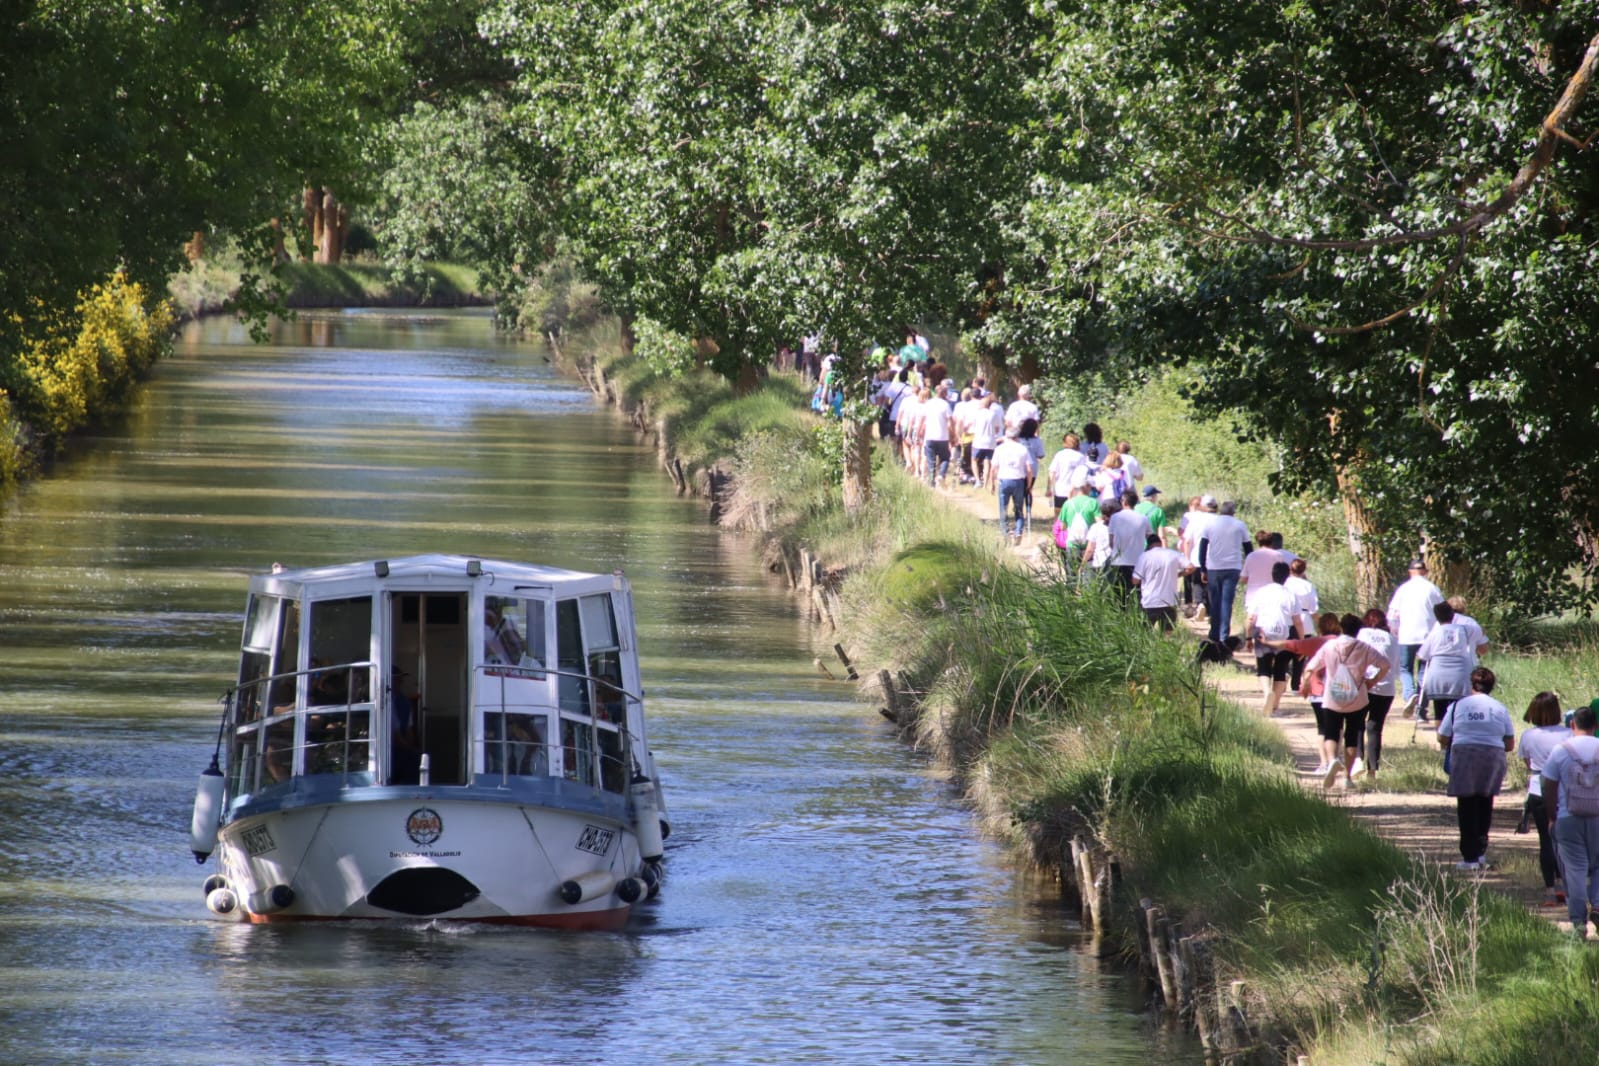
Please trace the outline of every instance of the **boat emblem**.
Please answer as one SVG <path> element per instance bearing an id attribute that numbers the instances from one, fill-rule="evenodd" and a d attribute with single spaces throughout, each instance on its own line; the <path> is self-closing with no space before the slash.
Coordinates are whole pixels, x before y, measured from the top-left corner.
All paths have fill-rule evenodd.
<path id="1" fill-rule="evenodd" d="M 426 807 L 413 810 L 407 818 L 406 829 L 408 837 L 419 846 L 426 846 L 432 844 L 442 836 L 443 828 L 442 819 L 436 811 Z"/>

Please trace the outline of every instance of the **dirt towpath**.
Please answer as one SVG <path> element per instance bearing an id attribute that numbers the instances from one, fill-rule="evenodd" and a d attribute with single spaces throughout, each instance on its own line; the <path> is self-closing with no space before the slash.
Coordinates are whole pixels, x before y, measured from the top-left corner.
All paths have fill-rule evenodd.
<path id="1" fill-rule="evenodd" d="M 1479 878 L 1487 886 L 1523 902 L 1529 909 L 1569 930 L 1564 907 L 1547 907 L 1538 867 L 1536 833 L 1516 834 L 1525 792 L 1503 792 L 1496 800 L 1488 853 L 1491 868 L 1483 873 L 1457 874 L 1453 866 L 1460 860 L 1455 801 L 1443 793 L 1386 792 L 1379 782 L 1326 788 L 1315 771 L 1321 759 L 1313 712 L 1307 701 L 1290 692 L 1271 720 L 1281 729 L 1291 749 L 1295 772 L 1306 789 L 1341 807 L 1409 854 L 1454 876 Z M 1263 714 L 1264 698 L 1254 674 L 1254 658 L 1245 652 L 1232 664 L 1206 667 L 1206 680 L 1215 693 L 1256 714 Z M 1034 518 L 1031 531 L 1009 550 L 1020 566 L 1037 566 L 1046 562 L 1046 553 L 1056 551 L 1051 535 L 1052 513 L 1046 501 Z M 938 492 L 943 499 L 981 519 L 1000 536 L 995 495 L 978 487 L 954 487 Z M 1384 729 L 1384 750 L 1410 745 L 1413 733 L 1417 744 L 1437 753 L 1436 735 L 1428 728 L 1413 729 L 1413 722 L 1393 714 Z M 1203 636 L 1205 623 L 1189 621 L 1184 624 Z"/>

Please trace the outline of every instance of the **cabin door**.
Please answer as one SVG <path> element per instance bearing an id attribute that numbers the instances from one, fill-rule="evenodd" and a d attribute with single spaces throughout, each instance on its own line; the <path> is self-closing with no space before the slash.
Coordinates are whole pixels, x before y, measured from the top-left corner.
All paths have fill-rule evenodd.
<path id="1" fill-rule="evenodd" d="M 421 755 L 428 755 L 432 785 L 460 785 L 469 781 L 467 764 L 468 685 L 467 594 L 450 592 L 398 592 L 389 594 L 388 661 L 392 667 L 389 784 L 416 783 Z"/>

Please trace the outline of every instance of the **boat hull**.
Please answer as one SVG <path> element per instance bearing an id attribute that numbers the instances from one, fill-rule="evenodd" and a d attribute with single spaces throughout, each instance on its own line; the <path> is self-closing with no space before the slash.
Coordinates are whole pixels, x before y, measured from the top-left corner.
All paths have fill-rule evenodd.
<path id="1" fill-rule="evenodd" d="M 616 891 L 644 869 L 637 842 L 630 827 L 595 813 L 529 804 L 415 795 L 398 798 L 301 806 L 238 819 L 221 830 L 217 852 L 220 868 L 246 919 L 257 924 L 314 920 L 443 920 L 580 929 L 616 929 L 626 922 L 632 907 Z"/>

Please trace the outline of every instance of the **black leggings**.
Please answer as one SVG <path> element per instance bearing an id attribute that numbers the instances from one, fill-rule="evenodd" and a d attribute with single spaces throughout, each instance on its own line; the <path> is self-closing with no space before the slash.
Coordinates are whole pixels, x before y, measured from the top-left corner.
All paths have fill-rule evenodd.
<path id="1" fill-rule="evenodd" d="M 1552 888 L 1556 878 L 1560 872 L 1550 831 L 1548 812 L 1542 796 L 1529 794 L 1526 798 L 1525 809 L 1536 827 L 1539 843 L 1539 863 L 1545 887 Z"/>
<path id="2" fill-rule="evenodd" d="M 1467 862 L 1474 862 L 1481 859 L 1486 850 L 1492 818 L 1493 796 L 1458 796 L 1457 801 L 1457 811 L 1460 839 L 1459 845 L 1462 859 Z"/>
<path id="3" fill-rule="evenodd" d="M 1392 694 L 1385 695 L 1369 694 L 1367 707 L 1368 713 L 1361 756 L 1367 769 L 1373 771 L 1379 770 L 1382 745 L 1382 736 L 1385 719 L 1391 708 L 1394 698 Z"/>

